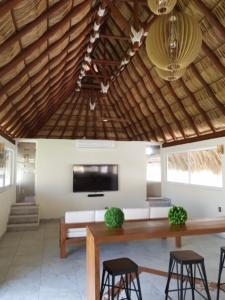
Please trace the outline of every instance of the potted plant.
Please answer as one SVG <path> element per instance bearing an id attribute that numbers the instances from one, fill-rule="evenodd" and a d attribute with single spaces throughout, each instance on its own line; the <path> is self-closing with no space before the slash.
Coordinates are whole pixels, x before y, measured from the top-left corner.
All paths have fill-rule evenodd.
<path id="1" fill-rule="evenodd" d="M 115 207 L 114 207 L 107 209 L 107 210 L 104 216 L 105 223 L 108 228 L 121 228 L 124 221 L 124 215 L 123 211 L 119 208 Z"/>
<path id="2" fill-rule="evenodd" d="M 188 217 L 187 212 L 183 207 L 179 206 L 173 206 L 169 211 L 168 215 L 169 223 L 173 225 L 184 225 Z"/>

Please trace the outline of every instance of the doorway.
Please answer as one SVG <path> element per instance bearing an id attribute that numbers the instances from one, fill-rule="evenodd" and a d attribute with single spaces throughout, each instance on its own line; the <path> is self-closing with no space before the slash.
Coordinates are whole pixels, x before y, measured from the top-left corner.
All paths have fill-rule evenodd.
<path id="1" fill-rule="evenodd" d="M 35 202 L 35 170 L 36 148 L 36 143 L 32 142 L 18 142 L 17 146 L 16 177 L 16 202 L 19 203 L 31 203 Z"/>

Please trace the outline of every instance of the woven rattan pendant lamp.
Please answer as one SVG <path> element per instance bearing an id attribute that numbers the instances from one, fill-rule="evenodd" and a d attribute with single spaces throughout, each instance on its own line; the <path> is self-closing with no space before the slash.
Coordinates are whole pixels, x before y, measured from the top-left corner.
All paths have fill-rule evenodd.
<path id="1" fill-rule="evenodd" d="M 147 53 L 151 61 L 154 65 L 160 69 L 169 70 L 177 70 L 186 68 L 189 64 L 193 62 L 197 56 L 200 50 L 202 42 L 202 33 L 197 21 L 193 17 L 181 12 L 173 12 L 173 13 L 166 15 L 161 16 L 156 19 L 150 28 L 146 41 L 146 47 Z"/>
<path id="2" fill-rule="evenodd" d="M 148 5 L 150 9 L 154 14 L 158 15 L 167 14 L 171 12 L 176 4 L 177 0 L 148 0 Z"/>
<path id="3" fill-rule="evenodd" d="M 170 81 L 174 81 L 180 78 L 185 74 L 186 70 L 187 69 L 171 70 L 173 71 L 169 70 L 163 70 L 156 67 L 155 69 L 159 77 L 165 80 Z"/>

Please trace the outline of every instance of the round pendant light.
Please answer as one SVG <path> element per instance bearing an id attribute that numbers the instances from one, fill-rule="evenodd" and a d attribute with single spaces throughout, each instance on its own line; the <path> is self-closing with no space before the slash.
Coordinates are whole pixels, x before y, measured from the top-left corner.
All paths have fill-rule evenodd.
<path id="1" fill-rule="evenodd" d="M 186 70 L 187 69 L 171 70 L 173 71 L 169 70 L 163 70 L 156 67 L 155 69 L 159 77 L 165 80 L 170 81 L 174 81 L 180 78 L 185 74 Z"/>
<path id="2" fill-rule="evenodd" d="M 167 14 L 171 12 L 175 6 L 177 1 L 178 0 L 148 0 L 148 5 L 150 9 L 154 14 L 158 15 Z"/>
<path id="3" fill-rule="evenodd" d="M 156 19 L 150 28 L 146 41 L 146 47 L 147 53 L 152 63 L 156 66 L 161 69 L 170 70 L 177 70 L 186 68 L 189 64 L 193 62 L 197 56 L 200 50 L 202 42 L 202 33 L 197 21 L 193 17 L 183 13 L 179 12 L 173 12 L 172 14 L 166 15 L 161 16 Z"/>

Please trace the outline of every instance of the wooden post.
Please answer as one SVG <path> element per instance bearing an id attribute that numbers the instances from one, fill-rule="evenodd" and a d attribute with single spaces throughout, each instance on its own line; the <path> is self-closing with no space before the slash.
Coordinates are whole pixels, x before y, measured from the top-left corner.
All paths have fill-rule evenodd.
<path id="1" fill-rule="evenodd" d="M 100 271 L 99 250 L 99 245 L 97 245 L 93 235 L 91 231 L 88 226 L 87 228 L 86 249 L 87 272 L 87 285 L 88 283 L 87 290 L 88 294 L 87 295 L 87 299 L 90 300 L 100 300 Z"/>
<path id="2" fill-rule="evenodd" d="M 61 223 L 60 226 L 60 257 L 62 258 L 66 258 L 67 254 L 66 253 L 66 232 L 65 223 Z"/>

